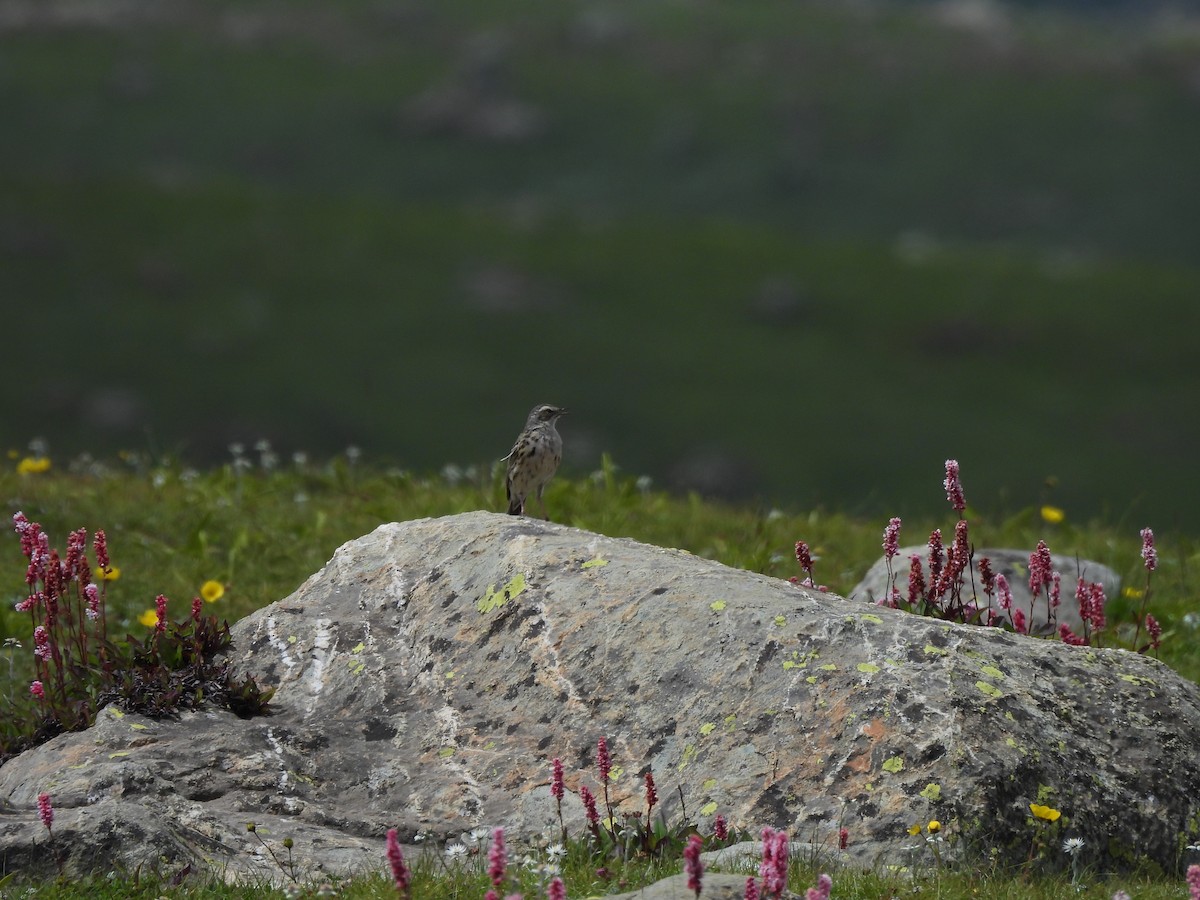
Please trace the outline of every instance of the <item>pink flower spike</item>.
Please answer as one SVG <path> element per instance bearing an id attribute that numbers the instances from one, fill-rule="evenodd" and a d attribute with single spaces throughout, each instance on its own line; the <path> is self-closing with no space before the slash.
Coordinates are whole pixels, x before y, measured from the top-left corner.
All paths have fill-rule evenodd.
<path id="1" fill-rule="evenodd" d="M 507 855 L 504 836 L 504 830 L 501 826 L 493 829 L 492 842 L 488 856 L 489 863 L 488 874 L 495 888 L 500 888 L 505 878 L 507 866 Z"/>
<path id="2" fill-rule="evenodd" d="M 759 900 L 759 893 L 757 881 L 752 875 L 746 879 L 744 895 L 744 900 Z"/>
<path id="3" fill-rule="evenodd" d="M 913 606 L 921 600 L 925 592 L 925 584 L 921 557 L 917 554 L 913 554 L 910 559 L 910 568 L 908 592 L 908 603 Z"/>
<path id="4" fill-rule="evenodd" d="M 564 774 L 563 765 L 560 758 L 554 758 L 552 761 L 552 771 L 551 794 L 555 799 L 561 803 L 564 795 Z"/>
<path id="5" fill-rule="evenodd" d="M 996 575 L 995 581 L 997 593 L 997 601 L 1000 608 L 1006 611 L 1010 610 L 1012 606 L 1013 598 L 1011 589 L 1005 576 L 1001 573 Z"/>
<path id="6" fill-rule="evenodd" d="M 160 594 L 156 598 L 155 602 L 156 608 L 156 618 L 155 631 L 159 634 L 165 632 L 166 624 L 166 615 L 167 599 L 164 595 Z"/>
<path id="7" fill-rule="evenodd" d="M 714 819 L 713 828 L 714 837 L 719 841 L 725 841 L 728 837 L 727 823 L 723 815 L 718 813 Z"/>
<path id="8" fill-rule="evenodd" d="M 838 846 L 841 851 L 847 849 L 849 840 L 849 832 L 847 828 L 843 827 L 839 831 L 839 835 Z"/>
<path id="9" fill-rule="evenodd" d="M 38 816 L 47 831 L 51 831 L 54 815 L 50 794 L 44 792 L 39 794 L 37 800 Z"/>
<path id="10" fill-rule="evenodd" d="M 200 623 L 202 606 L 203 602 L 201 597 L 198 596 L 193 598 L 191 609 L 191 614 L 192 620 L 196 623 Z"/>
<path id="11" fill-rule="evenodd" d="M 1015 631 L 1020 634 L 1027 634 L 1027 627 L 1026 618 L 1023 610 L 1017 608 L 1012 611 L 1012 620 Z"/>
<path id="12" fill-rule="evenodd" d="M 43 683 L 39 680 L 33 680 L 30 685 L 30 691 L 31 695 L 39 700 L 44 699 L 45 693 Z"/>
<path id="13" fill-rule="evenodd" d="M 604 783 L 608 782 L 611 770 L 611 761 L 605 737 L 601 736 L 598 740 L 597 749 L 597 765 L 600 776 L 600 780 Z"/>
<path id="14" fill-rule="evenodd" d="M 1151 529 L 1148 527 L 1141 530 L 1140 534 L 1142 538 L 1143 544 L 1141 555 L 1144 561 L 1145 567 L 1149 573 L 1153 571 L 1157 568 L 1158 560 L 1157 553 L 1154 544 L 1154 536 Z"/>
<path id="15" fill-rule="evenodd" d="M 1045 541 L 1039 541 L 1036 550 L 1029 556 L 1029 589 L 1036 599 L 1044 586 L 1049 584 L 1052 576 L 1052 561 L 1049 549 Z"/>
<path id="16" fill-rule="evenodd" d="M 110 561 L 107 544 L 106 536 L 104 530 L 98 530 L 95 534 L 93 540 L 93 546 L 98 566 L 103 570 L 107 572 L 110 567 Z"/>
<path id="17" fill-rule="evenodd" d="M 1152 614 L 1147 613 L 1145 617 L 1145 622 L 1146 628 L 1151 640 L 1151 648 L 1157 650 L 1161 645 L 1161 641 L 1162 629 L 1160 624 Z"/>
<path id="18" fill-rule="evenodd" d="M 699 835 L 692 834 L 684 851 L 685 870 L 687 877 L 687 888 L 695 893 L 695 897 L 699 898 L 702 887 L 703 864 L 700 858 L 703 840 Z"/>
<path id="19" fill-rule="evenodd" d="M 1056 571 L 1051 574 L 1051 583 L 1049 597 L 1050 608 L 1055 611 L 1059 607 L 1061 599 L 1061 574 Z"/>
<path id="20" fill-rule="evenodd" d="M 645 795 L 647 807 L 647 816 L 658 801 L 658 797 L 653 777 L 652 772 L 648 771 L 645 775 Z"/>
<path id="21" fill-rule="evenodd" d="M 97 586 L 93 583 L 89 583 L 85 587 L 83 591 L 86 603 L 86 615 L 91 620 L 96 620 L 99 616 L 99 595 Z"/>
<path id="22" fill-rule="evenodd" d="M 566 900 L 566 892 L 565 885 L 561 877 L 555 876 L 551 881 L 547 888 L 547 900 Z"/>
<path id="23" fill-rule="evenodd" d="M 956 511 L 962 512 L 966 506 L 959 474 L 959 464 L 957 460 L 947 459 L 945 463 L 946 476 L 944 482 L 944 486 L 948 500 Z"/>
<path id="24" fill-rule="evenodd" d="M 52 654 L 49 635 L 46 628 L 40 624 L 34 631 L 34 655 L 38 658 L 47 661 L 51 659 Z"/>
<path id="25" fill-rule="evenodd" d="M 1190 896 L 1190 900 L 1200 900 L 1200 865 L 1193 864 L 1188 867 L 1186 875 L 1186 880 L 1189 890 Z"/>
<path id="26" fill-rule="evenodd" d="M 822 873 L 818 878 L 816 887 L 809 888 L 806 893 L 806 900 L 829 900 L 832 888 L 832 878 L 827 874 Z"/>
<path id="27" fill-rule="evenodd" d="M 388 830 L 386 834 L 386 855 L 392 872 L 395 885 L 402 896 L 408 896 L 411 880 L 411 873 L 404 860 L 403 855 L 398 839 L 397 830 L 393 828 Z"/>
<path id="28" fill-rule="evenodd" d="M 809 547 L 805 541 L 798 541 L 795 545 L 795 556 L 802 569 L 809 570 L 814 566 Z"/>
<path id="29" fill-rule="evenodd" d="M 586 785 L 581 785 L 579 790 L 580 796 L 585 808 L 586 819 L 590 826 L 594 826 L 598 825 L 599 819 L 594 795 Z"/>
<path id="30" fill-rule="evenodd" d="M 1085 646 L 1089 643 L 1086 638 L 1076 635 L 1066 623 L 1060 623 L 1059 628 L 1059 635 L 1061 640 L 1064 644 L 1076 646 Z"/>
<path id="31" fill-rule="evenodd" d="M 886 558 L 890 559 L 898 555 L 899 534 L 902 524 L 902 520 L 898 517 L 892 517 L 884 531 L 884 537 L 883 546 Z"/>

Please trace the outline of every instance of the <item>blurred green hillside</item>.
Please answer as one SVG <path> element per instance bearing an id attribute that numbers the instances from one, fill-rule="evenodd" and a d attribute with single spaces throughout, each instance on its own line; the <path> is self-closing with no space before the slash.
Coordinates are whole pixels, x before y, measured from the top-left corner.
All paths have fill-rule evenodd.
<path id="1" fill-rule="evenodd" d="M 998 512 L 1050 501 L 1072 517 L 1200 530 L 1196 339 L 1200 326 L 1200 29 L 1153 18 L 1131 23 L 975 4 L 918 7 L 764 0 L 603 2 L 444 0 L 172 0 L 33 0 L 0 7 L 0 273 L 8 376 L 0 385 L 0 440 L 6 450 L 45 436 L 57 465 L 83 451 L 152 450 L 204 462 L 227 457 L 227 444 L 269 438 L 279 451 L 335 452 L 350 444 L 417 470 L 502 457 L 534 402 L 563 403 L 567 466 L 586 473 L 605 450 L 658 483 L 786 505 L 885 515 L 938 510 L 942 459 L 960 458 L 969 500 Z"/>

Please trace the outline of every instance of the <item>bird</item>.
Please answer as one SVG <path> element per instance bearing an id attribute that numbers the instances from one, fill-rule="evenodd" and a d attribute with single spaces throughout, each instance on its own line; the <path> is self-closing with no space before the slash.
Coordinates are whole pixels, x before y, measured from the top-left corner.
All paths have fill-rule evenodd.
<path id="1" fill-rule="evenodd" d="M 508 503 L 508 515 L 524 515 L 526 499 L 535 492 L 545 520 L 550 521 L 542 495 L 546 485 L 554 475 L 562 459 L 562 440 L 556 428 L 556 419 L 567 413 L 567 409 L 540 403 L 530 411 L 525 424 L 508 455 L 502 459 L 507 460 L 506 488 Z"/>

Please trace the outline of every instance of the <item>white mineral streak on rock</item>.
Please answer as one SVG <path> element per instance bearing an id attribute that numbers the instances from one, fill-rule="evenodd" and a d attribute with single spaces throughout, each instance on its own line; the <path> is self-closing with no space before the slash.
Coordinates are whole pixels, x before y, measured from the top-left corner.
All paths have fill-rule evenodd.
<path id="1" fill-rule="evenodd" d="M 279 774 L 279 778 L 277 783 L 280 790 L 286 789 L 289 778 L 286 762 L 284 756 L 284 749 L 282 744 L 276 735 L 273 728 L 268 727 L 265 734 L 267 742 L 271 746 L 273 754 L 278 762 Z"/>
<path id="2" fill-rule="evenodd" d="M 309 654 L 309 663 L 306 669 L 304 681 L 308 696 L 305 706 L 307 715 L 311 715 L 324 685 L 324 675 L 330 659 L 330 648 L 333 641 L 333 633 L 330 627 L 330 620 L 322 618 L 317 620 L 313 638 L 313 644 Z"/>
<path id="3" fill-rule="evenodd" d="M 278 652 L 280 660 L 289 670 L 298 665 L 291 654 L 288 642 L 278 635 L 275 616 L 267 616 L 266 625 L 267 637 L 272 647 Z"/>

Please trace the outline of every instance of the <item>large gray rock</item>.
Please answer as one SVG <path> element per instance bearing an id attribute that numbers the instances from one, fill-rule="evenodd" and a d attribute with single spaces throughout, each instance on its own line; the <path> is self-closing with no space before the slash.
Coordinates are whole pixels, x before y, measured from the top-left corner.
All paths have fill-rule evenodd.
<path id="1" fill-rule="evenodd" d="M 1110 568 L 1097 562 L 1051 553 L 1052 570 L 1060 573 L 1062 585 L 1059 608 L 1051 616 L 1046 598 L 1042 595 L 1035 602 L 1029 587 L 1029 551 L 989 548 L 975 551 L 973 559 L 975 568 L 974 595 L 982 605 L 987 605 L 977 568 L 980 559 L 989 558 L 994 573 L 1004 575 L 1010 586 L 1013 597 L 1012 609 L 1006 614 L 998 608 L 993 599 L 993 609 L 1011 625 L 1011 610 L 1022 609 L 1033 633 L 1040 634 L 1057 633 L 1058 624 L 1068 624 L 1074 633 L 1082 635 L 1084 631 L 1075 592 L 1078 578 L 1101 583 L 1108 598 L 1118 597 L 1121 587 L 1121 578 Z M 848 595 L 852 599 L 866 600 L 872 603 L 887 595 L 890 584 L 886 557 L 881 556 Z M 929 580 L 928 546 L 922 545 L 901 548 L 892 562 L 895 584 L 903 596 L 907 597 L 910 560 L 914 554 L 921 557 L 924 577 Z M 972 582 L 967 577 L 963 597 L 972 597 Z"/>
<path id="2" fill-rule="evenodd" d="M 717 810 L 739 826 L 789 828 L 796 839 L 832 849 L 840 825 L 850 830 L 849 860 L 865 864 L 910 861 L 910 824 L 938 817 L 951 840 L 942 854 L 994 847 L 1024 859 L 1031 842 L 1030 802 L 1062 809 L 1061 833 L 1085 838 L 1084 863 L 1109 868 L 1135 856 L 1175 868 L 1179 838 L 1197 812 L 1200 781 L 1200 690 L 1154 660 L 1121 651 L 1100 651 L 877 609 L 669 550 L 525 518 L 473 513 L 385 526 L 339 549 L 330 563 L 289 597 L 248 617 L 233 628 L 238 665 L 278 688 L 272 716 L 243 721 L 225 712 L 187 713 L 178 721 L 154 721 L 106 710 L 89 732 L 60 736 L 0 767 L 0 856 L 11 870 L 58 871 L 33 808 L 38 792 L 50 791 L 58 810 L 52 844 L 69 872 L 208 864 L 231 876 L 282 877 L 262 841 L 286 863 L 285 836 L 301 877 L 381 868 L 385 829 L 432 843 L 478 825 L 506 825 L 511 836 L 539 834 L 557 823 L 549 788 L 550 757 L 563 758 L 570 791 L 565 811 L 572 834 L 583 832 L 578 785 L 596 786 L 595 739 L 607 736 L 619 771 L 610 793 L 622 812 L 642 809 L 640 774 L 652 768 L 667 809 L 678 787 L 706 833 Z"/>

